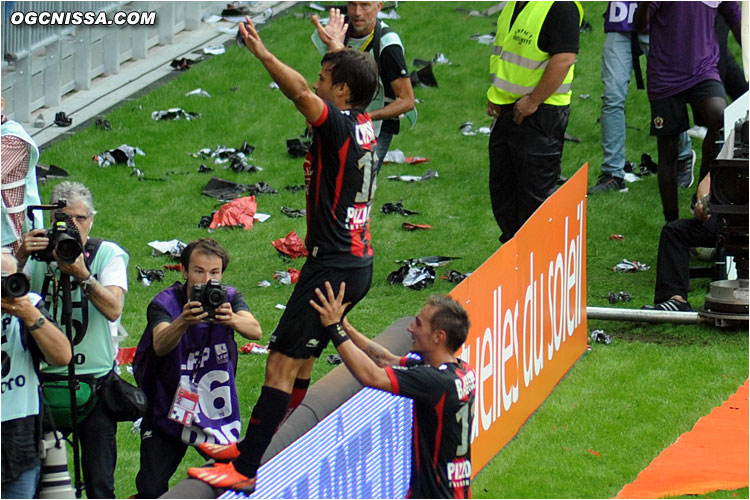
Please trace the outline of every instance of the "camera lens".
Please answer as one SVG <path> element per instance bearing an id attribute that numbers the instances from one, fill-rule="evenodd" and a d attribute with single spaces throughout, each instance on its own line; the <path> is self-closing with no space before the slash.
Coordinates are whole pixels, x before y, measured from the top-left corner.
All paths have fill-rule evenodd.
<path id="1" fill-rule="evenodd" d="M 73 263 L 78 257 L 82 253 L 82 249 L 78 241 L 67 234 L 61 233 L 58 237 L 55 248 L 58 257 L 62 262 L 69 263 Z"/>
<path id="2" fill-rule="evenodd" d="M 221 289 L 210 289 L 206 295 L 206 303 L 211 306 L 218 307 L 223 303 L 225 299 L 225 295 Z"/>
<path id="3" fill-rule="evenodd" d="M 21 297 L 27 294 L 30 289 L 30 283 L 27 277 L 22 273 L 15 273 L 8 276 L 2 277 L 2 295 L 7 295 L 13 297 Z"/>

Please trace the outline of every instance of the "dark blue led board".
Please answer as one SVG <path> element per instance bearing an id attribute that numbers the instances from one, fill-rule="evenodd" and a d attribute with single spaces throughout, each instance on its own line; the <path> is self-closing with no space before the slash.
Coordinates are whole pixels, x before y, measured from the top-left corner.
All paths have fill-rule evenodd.
<path id="1" fill-rule="evenodd" d="M 249 498 L 281 498 L 286 499 L 311 498 L 404 498 L 409 486 L 411 459 L 412 421 L 412 401 L 380 390 L 364 388 L 300 438 L 259 469 L 256 491 Z M 219 498 L 247 498 L 242 494 L 228 492 Z"/>

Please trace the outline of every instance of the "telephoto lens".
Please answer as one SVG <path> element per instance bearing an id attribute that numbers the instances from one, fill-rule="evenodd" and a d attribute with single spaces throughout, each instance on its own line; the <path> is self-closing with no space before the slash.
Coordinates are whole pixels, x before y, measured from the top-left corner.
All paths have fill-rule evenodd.
<path id="1" fill-rule="evenodd" d="M 2 296 L 21 297 L 27 294 L 30 289 L 30 282 L 26 275 L 22 273 L 16 273 L 12 274 L 3 274 L 1 288 Z"/>
<path id="2" fill-rule="evenodd" d="M 64 440 L 60 432 L 46 432 L 43 439 L 45 454 L 43 458 L 41 478 L 38 497 L 42 499 L 65 498 L 76 498 L 75 490 L 72 486 L 70 477 L 67 466 L 67 452 Z"/>
<path id="3" fill-rule="evenodd" d="M 78 240 L 66 233 L 58 233 L 55 242 L 55 251 L 60 261 L 68 264 L 72 264 L 84 250 Z"/>

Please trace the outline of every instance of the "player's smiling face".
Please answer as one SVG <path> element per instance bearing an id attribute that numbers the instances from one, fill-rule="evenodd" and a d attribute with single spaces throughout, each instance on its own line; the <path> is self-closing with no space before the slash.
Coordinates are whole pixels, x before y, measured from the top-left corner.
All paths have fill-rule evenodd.
<path id="1" fill-rule="evenodd" d="M 425 305 L 418 314 L 407 330 L 412 336 L 413 345 L 412 346 L 412 351 L 418 353 L 429 351 L 434 343 L 434 337 L 431 322 L 432 317 L 435 311 L 435 307 L 430 305 Z"/>
<path id="2" fill-rule="evenodd" d="M 313 88 L 316 94 L 323 99 L 330 101 L 333 101 L 333 89 L 331 73 L 332 64 L 327 62 L 322 65 L 319 75 L 319 79 L 313 84 Z"/>

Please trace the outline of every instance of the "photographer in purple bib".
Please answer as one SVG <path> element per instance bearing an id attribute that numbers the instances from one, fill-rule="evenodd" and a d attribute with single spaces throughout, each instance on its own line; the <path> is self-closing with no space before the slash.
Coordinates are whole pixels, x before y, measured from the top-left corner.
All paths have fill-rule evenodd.
<path id="1" fill-rule="evenodd" d="M 261 327 L 251 312 L 242 294 L 233 287 L 223 284 L 222 279 L 229 262 L 228 252 L 213 239 L 203 238 L 190 243 L 181 254 L 182 271 L 185 283 L 177 282 L 153 298 L 147 310 L 148 324 L 138 346 L 133 365 L 137 383 L 148 397 L 148 408 L 141 425 L 141 448 L 140 469 L 136 478 L 137 498 L 155 498 L 168 491 L 168 483 L 191 445 L 196 447 L 202 443 L 227 444 L 236 442 L 241 432 L 240 406 L 236 388 L 237 348 L 234 332 L 249 340 L 259 340 L 262 334 Z"/>

